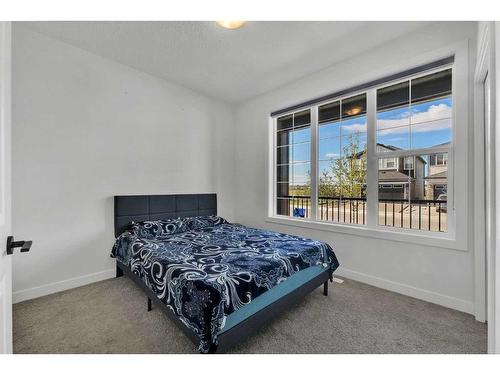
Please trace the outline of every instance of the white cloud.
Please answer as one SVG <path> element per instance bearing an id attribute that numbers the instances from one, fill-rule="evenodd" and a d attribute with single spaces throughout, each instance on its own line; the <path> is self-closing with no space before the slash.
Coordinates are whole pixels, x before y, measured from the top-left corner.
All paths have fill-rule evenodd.
<path id="1" fill-rule="evenodd" d="M 355 124 L 344 126 L 342 126 L 342 134 L 347 133 L 366 132 L 367 130 L 367 124 L 365 123 L 361 124 Z"/>
<path id="2" fill-rule="evenodd" d="M 412 128 L 412 132 L 429 132 L 447 129 L 451 128 L 451 121 L 452 111 L 451 107 L 442 103 L 437 105 L 431 105 L 426 112 L 415 112 L 411 118 Z M 408 132 L 409 118 L 389 119 L 377 120 L 377 130 L 383 130 L 384 135 L 388 134 L 403 133 Z"/>
<path id="3" fill-rule="evenodd" d="M 340 157 L 340 154 L 334 153 L 327 153 L 324 155 L 328 158 L 336 158 Z"/>
<path id="4" fill-rule="evenodd" d="M 411 117 L 412 129 L 413 133 L 429 132 L 442 130 L 451 128 L 451 124 L 452 108 L 446 104 L 442 103 L 435 105 L 431 105 L 426 111 L 420 112 L 414 112 Z M 390 119 L 382 119 L 377 121 L 377 130 L 381 131 L 382 129 L 384 135 L 391 134 L 404 133 L 408 132 L 408 128 L 410 121 L 410 112 L 403 112 L 398 118 Z M 345 135 L 356 133 L 365 133 L 367 130 L 367 124 L 366 123 L 356 123 L 342 126 L 342 134 Z"/>

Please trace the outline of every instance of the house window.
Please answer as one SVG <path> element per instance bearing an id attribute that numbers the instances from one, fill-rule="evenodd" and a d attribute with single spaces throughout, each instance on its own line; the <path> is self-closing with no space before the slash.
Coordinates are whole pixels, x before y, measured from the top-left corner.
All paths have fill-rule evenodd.
<path id="1" fill-rule="evenodd" d="M 378 86 L 374 85 L 361 92 L 349 94 L 290 113 L 275 118 L 275 215 L 288 216 L 308 220 L 377 227 L 388 227 L 435 232 L 448 232 L 448 156 L 452 150 L 452 66 L 446 65 Z M 374 189 L 376 201 L 367 201 L 368 192 Z M 367 165 L 378 165 L 378 171 L 368 170 Z"/>
<path id="2" fill-rule="evenodd" d="M 413 168 L 413 157 L 405 157 L 404 160 L 404 169 L 407 170 L 412 170 Z"/>
<path id="3" fill-rule="evenodd" d="M 397 158 L 385 158 L 379 160 L 379 168 L 382 169 L 395 169 L 397 165 Z"/>
<path id="4" fill-rule="evenodd" d="M 436 165 L 434 166 L 441 165 L 447 165 L 447 161 L 448 159 L 447 154 L 437 154 L 431 156 L 431 165 Z"/>

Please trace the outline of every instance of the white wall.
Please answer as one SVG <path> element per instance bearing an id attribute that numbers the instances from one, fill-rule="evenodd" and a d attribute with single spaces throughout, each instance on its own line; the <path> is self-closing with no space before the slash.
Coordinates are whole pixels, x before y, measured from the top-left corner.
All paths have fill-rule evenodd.
<path id="1" fill-rule="evenodd" d="M 301 228 L 267 222 L 268 139 L 269 115 L 272 111 L 377 78 L 389 67 L 396 69 L 400 66 L 413 65 L 422 55 L 468 39 L 469 51 L 469 73 L 471 88 L 475 59 L 476 23 L 438 23 L 393 41 L 388 44 L 296 81 L 237 107 L 235 140 L 236 164 L 235 216 L 237 221 L 243 224 L 306 236 L 325 241 L 333 245 L 342 265 L 338 274 L 471 313 L 474 311 L 474 263 L 471 234 L 465 247 L 468 251 L 462 251 L 331 232 Z M 472 91 L 469 95 L 469 122 L 472 127 Z M 460 172 L 472 176 L 471 171 L 460 168 Z M 469 192 L 472 193 L 472 181 L 469 177 Z"/>
<path id="2" fill-rule="evenodd" d="M 14 302 L 113 276 L 114 263 L 109 256 L 113 241 L 113 196 L 119 194 L 156 194 L 218 192 L 220 215 L 233 219 L 232 191 L 233 155 L 232 143 L 233 111 L 228 106 L 184 88 L 28 30 L 19 23 L 13 26 L 13 231 L 16 239 L 30 239 L 34 241 L 30 253 L 15 255 L 13 276 Z"/>
<path id="3" fill-rule="evenodd" d="M 496 171 L 494 178 L 496 182 L 494 188 L 493 196 L 494 204 L 494 216 L 492 219 L 492 234 L 493 242 L 491 251 L 492 255 L 489 260 L 491 262 L 490 267 L 492 274 L 489 281 L 488 288 L 490 288 L 489 298 L 492 305 L 490 320 L 494 322 L 489 328 L 488 343 L 488 348 L 490 353 L 500 353 L 500 256 L 499 252 L 500 246 L 500 170 L 499 162 L 500 138 L 500 131 L 499 127 L 500 121 L 500 94 L 496 93 L 496 88 L 500 88 L 500 22 L 496 21 L 490 31 L 493 35 L 492 40 L 494 44 L 492 48 L 494 66 L 492 68 L 492 87 L 493 111 L 495 114 L 492 119 L 493 123 L 495 140 L 493 145 L 494 151 L 494 158 L 493 167 Z"/>
<path id="4" fill-rule="evenodd" d="M 16 238 L 35 240 L 31 253 L 16 255 L 14 265 L 14 297 L 16 301 L 113 276 L 113 262 L 108 256 L 113 240 L 112 217 L 112 196 L 117 194 L 166 193 L 214 191 L 219 194 L 219 214 L 244 224 L 307 236 L 332 243 L 342 264 L 338 274 L 468 312 L 474 311 L 474 266 L 471 235 L 464 251 L 288 226 L 267 222 L 268 127 L 270 111 L 375 78 L 389 67 L 410 64 L 424 54 L 460 41 L 468 40 L 470 49 L 469 74 L 472 80 L 475 58 L 476 23 L 439 23 L 294 82 L 234 108 L 144 73 L 27 30 L 18 24 L 13 25 L 13 228 Z M 469 113 L 472 119 L 472 99 Z"/>

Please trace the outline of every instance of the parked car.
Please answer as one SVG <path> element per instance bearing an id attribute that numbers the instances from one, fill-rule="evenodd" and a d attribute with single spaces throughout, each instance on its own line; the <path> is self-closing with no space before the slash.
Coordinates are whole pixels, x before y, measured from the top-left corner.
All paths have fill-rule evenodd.
<path id="1" fill-rule="evenodd" d="M 444 201 L 444 203 L 440 203 L 440 204 L 436 209 L 437 212 L 441 212 L 446 213 L 447 211 L 447 193 L 441 193 L 437 198 L 438 201 Z"/>

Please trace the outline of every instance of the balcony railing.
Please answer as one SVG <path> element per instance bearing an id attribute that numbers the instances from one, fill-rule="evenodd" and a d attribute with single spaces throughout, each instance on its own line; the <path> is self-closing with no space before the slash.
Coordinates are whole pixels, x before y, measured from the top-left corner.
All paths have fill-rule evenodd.
<path id="1" fill-rule="evenodd" d="M 443 200 L 413 200 L 391 199 L 379 199 L 378 210 L 378 224 L 384 226 L 442 232 L 447 232 L 447 202 Z M 322 221 L 327 221 L 362 225 L 366 224 L 366 215 L 367 209 L 366 198 L 340 197 L 318 197 L 317 218 Z M 311 196 L 285 196 L 278 199 L 277 213 L 280 215 L 310 218 L 311 208 Z"/>

